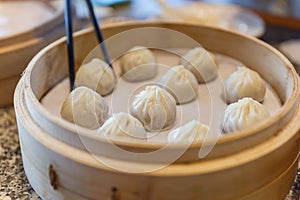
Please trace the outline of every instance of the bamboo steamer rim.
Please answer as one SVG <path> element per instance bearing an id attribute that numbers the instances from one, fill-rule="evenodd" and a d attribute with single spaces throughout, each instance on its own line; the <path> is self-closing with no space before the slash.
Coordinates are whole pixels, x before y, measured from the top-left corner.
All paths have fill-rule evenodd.
<path id="1" fill-rule="evenodd" d="M 295 135 L 293 131 L 297 131 L 300 127 L 290 127 L 289 130 L 280 130 L 284 133 L 277 137 L 272 138 L 275 142 L 260 144 L 253 149 L 242 151 L 228 157 L 223 157 L 216 159 L 209 160 L 205 162 L 194 162 L 188 165 L 179 163 L 179 164 L 174 163 L 164 168 L 147 173 L 135 173 L 136 175 L 141 176 L 167 177 L 193 176 L 196 174 L 201 174 L 212 173 L 221 170 L 225 170 L 240 166 L 247 163 L 251 162 L 270 154 L 282 147 L 282 145 L 294 138 L 299 140 L 299 136 Z M 127 172 L 117 171 L 114 169 L 103 164 L 97 160 L 88 152 L 83 151 L 67 144 L 53 137 L 45 132 L 42 128 L 38 126 L 30 116 L 22 101 L 24 101 L 24 97 L 25 81 L 20 81 L 17 87 L 19 90 L 14 99 L 16 110 L 18 116 L 27 116 L 26 120 L 22 120 L 22 124 L 37 141 L 54 152 L 66 158 L 79 163 L 83 163 L 88 166 L 122 174 L 123 173 L 127 174 Z M 300 117 L 300 107 L 297 106 L 295 116 L 292 121 L 297 121 Z M 298 152 L 296 157 L 292 163 L 297 163 L 300 152 Z M 254 153 L 252 152 L 260 152 L 258 153 Z M 188 170 L 190 167 L 192 170 Z"/>
<path id="2" fill-rule="evenodd" d="M 299 78 L 293 66 L 287 58 L 277 50 L 268 44 L 258 39 L 251 36 L 241 34 L 233 31 L 221 29 L 221 28 L 202 25 L 189 24 L 185 23 L 169 22 L 121 22 L 123 23 L 106 25 L 101 28 L 106 29 L 120 27 L 130 27 L 134 28 L 145 27 L 152 27 L 171 28 L 168 26 L 197 27 L 208 29 L 211 31 L 221 32 L 245 39 L 246 40 L 250 40 L 261 46 L 262 46 L 272 53 L 282 61 L 292 76 L 293 80 L 293 87 L 292 92 L 275 115 L 266 120 L 265 123 L 254 125 L 254 126 L 244 130 L 235 132 L 219 138 L 216 145 L 220 144 L 229 143 L 239 139 L 250 137 L 259 131 L 267 128 L 277 123 L 279 119 L 288 114 L 292 110 L 295 105 L 299 105 L 298 97 L 299 95 Z M 47 52 L 59 45 L 66 43 L 66 38 L 64 37 L 47 46 L 39 52 L 37 54 L 29 63 L 24 75 L 25 90 L 28 97 L 32 102 L 36 109 L 46 117 L 49 121 L 74 133 L 78 131 L 83 135 L 97 140 L 103 142 L 107 142 L 105 138 L 95 136 L 88 133 L 89 130 L 83 127 L 77 126 L 58 117 L 50 113 L 40 102 L 34 94 L 31 85 L 31 73 L 37 61 Z M 162 147 L 163 143 L 153 143 L 130 141 L 115 140 L 114 144 L 121 146 L 149 149 L 157 149 Z M 92 31 L 92 27 L 73 34 L 75 38 L 86 34 Z M 199 141 L 191 144 L 189 148 L 200 148 L 203 142 Z M 180 144 L 170 146 L 171 149 L 180 149 L 184 146 Z"/>
<path id="3" fill-rule="evenodd" d="M 21 37 L 23 41 L 27 39 L 32 39 L 32 38 L 40 35 L 47 34 L 48 31 L 61 24 L 64 20 L 64 10 L 57 7 L 51 4 L 49 5 L 48 3 L 36 1 L 31 1 L 38 3 L 47 7 L 53 12 L 53 17 L 47 20 L 35 27 L 29 30 L 25 30 L 18 33 L 11 34 L 6 36 L 0 37 L 0 46 L 7 47 L 5 46 L 13 45 L 20 42 Z"/>

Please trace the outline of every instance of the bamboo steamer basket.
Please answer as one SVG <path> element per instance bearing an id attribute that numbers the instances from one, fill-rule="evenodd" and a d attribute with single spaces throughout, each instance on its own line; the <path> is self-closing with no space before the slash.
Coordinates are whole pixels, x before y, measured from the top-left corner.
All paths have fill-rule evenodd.
<path id="1" fill-rule="evenodd" d="M 283 104 L 279 111 L 264 123 L 219 139 L 210 153 L 202 159 L 198 159 L 198 153 L 201 143 L 193 144 L 177 159 L 170 164 L 160 169 L 148 172 L 135 173 L 164 162 L 171 155 L 181 152 L 182 146 L 172 146 L 164 151 L 144 159 L 137 156 L 126 156 L 116 153 L 109 142 L 89 134 L 87 129 L 77 127 L 48 112 L 40 102 L 41 98 L 52 88 L 67 76 L 67 59 L 65 38 L 60 39 L 45 48 L 35 56 L 28 66 L 15 91 L 14 103 L 18 125 L 23 162 L 25 171 L 29 181 L 37 193 L 44 199 L 110 199 L 114 200 L 125 199 L 258 199 L 282 199 L 290 189 L 297 171 L 300 144 L 299 129 L 300 110 L 299 105 L 299 78 L 290 62 L 279 52 L 267 44 L 257 39 L 236 33 L 209 27 L 188 24 L 172 23 L 149 22 L 147 23 L 126 23 L 104 26 L 103 31 L 106 38 L 127 30 L 142 27 L 155 27 L 166 28 L 181 32 L 192 38 L 208 49 L 238 59 L 256 71 L 273 87 Z M 79 65 L 91 50 L 97 45 L 97 41 L 92 30 L 88 29 L 75 34 L 74 42 L 76 63 Z M 163 146 L 156 144 L 116 141 L 115 145 L 130 152 L 141 153 L 156 151 Z M 127 170 L 121 171 L 113 169 L 100 162 L 98 158 L 108 160 L 116 166 Z"/>
<path id="2" fill-rule="evenodd" d="M 31 27 L 31 22 L 26 21 L 26 20 L 22 22 L 25 28 L 28 23 L 30 26 L 30 28 L 14 32 L 10 34 L 0 37 L 0 58 L 1 62 L 0 71 L 0 107 L 12 105 L 13 101 L 13 93 L 18 81 L 20 78 L 23 71 L 29 62 L 36 53 L 44 47 L 54 41 L 63 36 L 64 32 L 64 24 L 63 9 L 59 8 L 59 2 L 53 3 L 52 5 L 41 2 L 36 1 L 32 3 L 34 3 L 38 6 L 43 7 L 48 10 L 53 16 L 47 20 L 42 23 L 40 23 L 33 27 Z M 14 24 L 11 27 L 12 30 L 21 24 Z"/>

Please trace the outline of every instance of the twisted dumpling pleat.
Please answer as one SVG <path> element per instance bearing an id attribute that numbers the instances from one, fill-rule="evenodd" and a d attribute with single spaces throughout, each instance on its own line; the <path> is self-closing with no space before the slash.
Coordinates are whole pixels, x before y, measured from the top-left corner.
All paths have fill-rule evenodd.
<path id="1" fill-rule="evenodd" d="M 229 76 L 225 81 L 226 102 L 228 103 L 232 103 L 237 101 L 242 98 L 246 97 L 250 97 L 255 100 L 261 102 L 264 100 L 266 89 L 265 83 L 258 73 L 245 67 L 238 67 L 236 71 Z"/>
<path id="2" fill-rule="evenodd" d="M 176 100 L 177 103 L 181 104 L 189 102 L 196 98 L 198 89 L 198 85 L 197 80 L 193 74 L 188 70 L 183 67 L 185 66 L 180 65 L 170 68 L 167 72 L 161 79 L 159 83 L 162 86 L 171 93 Z"/>
<path id="3" fill-rule="evenodd" d="M 142 139 L 142 140 L 147 138 L 146 132 L 141 122 L 135 118 L 131 115 L 130 114 L 121 112 L 122 113 L 113 114 L 110 118 L 106 120 L 104 124 L 99 128 L 98 133 L 109 138 L 113 138 L 117 137 L 119 138 L 138 139 Z"/>
<path id="4" fill-rule="evenodd" d="M 93 60 L 85 64 L 80 67 L 76 74 L 75 85 L 76 87 L 83 86 L 87 87 L 94 90 L 100 94 L 101 95 L 106 95 L 110 93 L 113 89 L 115 85 L 116 81 L 114 74 L 112 70 L 107 63 L 98 58 L 94 58 Z"/>
<path id="5" fill-rule="evenodd" d="M 270 115 L 266 108 L 263 105 L 256 101 L 251 98 L 244 98 L 242 99 L 241 99 L 237 102 L 231 104 L 226 108 L 223 123 L 223 128 L 226 133 L 242 130 L 246 128 L 250 127 L 259 123 L 261 123 L 270 117 Z"/>
<path id="6" fill-rule="evenodd" d="M 135 96 L 132 103 L 130 107 L 130 113 L 142 122 L 146 130 L 153 131 L 157 131 L 168 128 L 173 125 L 176 118 L 176 102 L 173 96 L 163 89 L 157 86 L 146 86 L 146 88 Z"/>
<path id="7" fill-rule="evenodd" d="M 78 125 L 91 129 L 95 129 L 99 128 L 102 124 L 108 117 L 108 112 L 109 108 L 106 102 L 102 96 L 93 90 L 83 86 L 81 86 L 74 89 L 68 96 L 63 103 L 61 109 L 61 116 L 68 121 L 72 122 Z"/>

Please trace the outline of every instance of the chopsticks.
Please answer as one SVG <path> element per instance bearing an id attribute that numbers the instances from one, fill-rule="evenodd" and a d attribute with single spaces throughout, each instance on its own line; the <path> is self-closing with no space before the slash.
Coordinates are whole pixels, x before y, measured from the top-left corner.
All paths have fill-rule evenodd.
<path id="1" fill-rule="evenodd" d="M 104 39 L 100 27 L 99 29 L 99 24 L 95 15 L 95 14 L 91 0 L 86 0 L 87 5 L 89 10 L 90 17 L 92 21 L 96 34 L 98 41 L 100 45 L 106 62 L 111 66 L 109 54 L 108 55 L 107 49 L 105 45 Z"/>
<path id="2" fill-rule="evenodd" d="M 65 11 L 64 15 L 65 19 L 65 23 L 67 42 L 68 59 L 69 69 L 70 88 L 70 92 L 71 91 L 74 89 L 75 75 L 74 56 L 73 35 L 72 18 L 72 7 L 71 0 L 65 0 Z"/>
<path id="3" fill-rule="evenodd" d="M 65 11 L 64 15 L 65 19 L 66 34 L 67 40 L 68 63 L 69 67 L 70 91 L 71 89 L 71 92 L 74 88 L 75 76 L 75 71 L 74 50 L 73 37 L 72 16 L 72 0 L 65 0 Z M 99 29 L 99 24 L 95 15 L 93 7 L 91 0 L 86 0 L 86 2 L 89 12 L 90 17 L 93 24 L 96 35 L 106 62 L 108 63 L 111 68 L 111 64 L 109 55 L 107 49 L 105 45 L 104 39 L 100 27 Z"/>

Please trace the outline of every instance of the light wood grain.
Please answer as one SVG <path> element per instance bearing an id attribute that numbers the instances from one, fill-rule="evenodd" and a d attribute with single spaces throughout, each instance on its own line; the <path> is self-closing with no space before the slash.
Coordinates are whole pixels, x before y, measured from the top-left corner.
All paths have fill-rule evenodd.
<path id="1" fill-rule="evenodd" d="M 146 173 L 127 173 L 115 170 L 97 160 L 95 156 L 101 159 L 107 159 L 113 162 L 120 168 L 134 172 L 160 163 L 175 153 L 181 150 L 182 146 L 175 146 L 164 151 L 160 156 L 141 159 L 134 157 L 125 157 L 120 154 L 115 154 L 111 146 L 106 140 L 95 137 L 86 129 L 75 126 L 48 112 L 39 101 L 44 95 L 48 91 L 67 76 L 67 61 L 65 39 L 61 39 L 39 52 L 30 63 L 16 90 L 14 100 L 20 136 L 24 167 L 29 180 L 36 191 L 45 199 L 81 198 L 86 199 L 115 199 L 117 195 L 124 199 L 147 199 L 151 200 L 162 199 L 262 199 L 268 197 L 275 199 L 282 199 L 288 191 L 292 183 L 299 154 L 300 132 L 299 87 L 299 79 L 289 61 L 273 48 L 257 39 L 213 28 L 183 24 L 169 23 L 154 23 L 128 24 L 124 23 L 116 26 L 107 26 L 103 28 L 104 34 L 108 37 L 129 29 L 151 26 L 167 28 L 184 33 L 199 42 L 207 49 L 236 58 L 258 72 L 274 89 L 280 97 L 283 105 L 279 112 L 264 123 L 228 136 L 220 138 L 213 150 L 209 155 L 200 161 L 197 154 L 202 143 L 194 144 L 188 148 L 180 158 L 164 168 Z M 78 67 L 86 56 L 96 45 L 96 40 L 91 30 L 85 30 L 75 35 L 75 59 Z M 136 143 L 118 141 L 114 144 L 123 149 L 139 153 L 153 151 L 162 148 L 160 144 Z M 51 164 L 57 176 L 57 190 L 52 189 L 48 173 Z M 170 45 L 174 42 L 170 39 Z M 125 45 L 121 48 L 127 49 Z"/>
<path id="2" fill-rule="evenodd" d="M 64 26 L 63 10 L 50 11 L 53 12 L 53 17 L 41 24 L 29 30 L 24 31 L 17 34 L 9 35 L 5 37 L 0 37 L 0 58 L 1 62 L 0 69 L 0 77 L 1 83 L 0 90 L 0 94 L 7 94 L 5 95 L 1 95 L 0 102 L 0 107 L 12 105 L 13 93 L 16 85 L 19 79 L 15 78 L 19 76 L 37 52 L 47 45 L 60 37 L 64 35 Z M 26 24 L 26 21 L 21 22 Z M 23 24 L 25 27 L 27 26 Z"/>

